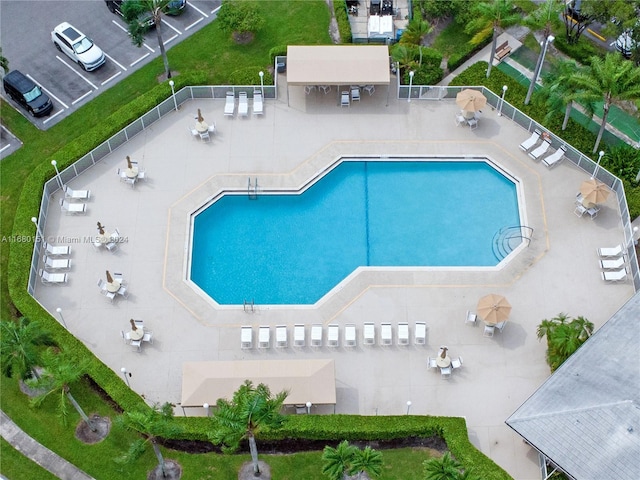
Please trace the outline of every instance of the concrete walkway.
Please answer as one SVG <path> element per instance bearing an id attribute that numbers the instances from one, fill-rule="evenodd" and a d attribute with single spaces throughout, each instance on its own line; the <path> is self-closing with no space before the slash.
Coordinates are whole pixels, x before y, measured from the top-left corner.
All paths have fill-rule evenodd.
<path id="1" fill-rule="evenodd" d="M 93 478 L 47 448 L 43 446 L 28 435 L 15 424 L 4 412 L 0 412 L 0 435 L 17 450 L 48 471 L 59 478 L 65 480 L 92 480 Z"/>

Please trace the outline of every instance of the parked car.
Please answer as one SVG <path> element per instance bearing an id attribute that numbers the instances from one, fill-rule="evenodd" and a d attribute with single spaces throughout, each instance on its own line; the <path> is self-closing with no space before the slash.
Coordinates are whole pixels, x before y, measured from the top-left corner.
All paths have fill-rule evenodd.
<path id="1" fill-rule="evenodd" d="M 8 96 L 25 108 L 31 115 L 37 117 L 49 114 L 53 110 L 53 105 L 47 94 L 43 92 L 41 88 L 18 70 L 14 70 L 5 75 L 3 79 L 3 87 Z"/>
<path id="2" fill-rule="evenodd" d="M 64 53 L 81 67 L 84 71 L 92 71 L 102 66 L 105 62 L 105 56 L 102 50 L 88 37 L 67 22 L 63 22 L 54 28 L 51 34 L 51 39 L 58 50 Z"/>
<path id="3" fill-rule="evenodd" d="M 122 5 L 125 0 L 104 0 L 107 7 L 111 12 L 120 16 L 124 18 L 124 15 L 122 11 Z M 140 25 L 150 29 L 156 25 L 152 17 L 147 11 L 145 15 L 141 14 L 139 16 L 139 21 Z"/>
<path id="4" fill-rule="evenodd" d="M 181 14 L 184 10 L 187 4 L 187 0 L 173 0 L 168 3 L 166 9 L 165 7 L 164 13 L 168 15 L 177 15 Z"/>
<path id="5" fill-rule="evenodd" d="M 615 48 L 622 53 L 623 56 L 627 58 L 631 58 L 633 50 L 637 48 L 636 43 L 632 37 L 632 31 L 625 31 L 618 37 L 615 43 Z"/>

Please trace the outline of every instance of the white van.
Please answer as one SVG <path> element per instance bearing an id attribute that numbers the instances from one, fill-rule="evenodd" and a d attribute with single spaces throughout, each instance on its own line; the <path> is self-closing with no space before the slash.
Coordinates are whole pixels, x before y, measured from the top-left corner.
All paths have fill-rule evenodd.
<path id="1" fill-rule="evenodd" d="M 615 48 L 622 53 L 623 57 L 630 58 L 632 54 L 632 50 L 636 49 L 636 42 L 632 38 L 632 31 L 626 31 L 621 34 L 617 39 L 615 43 Z"/>

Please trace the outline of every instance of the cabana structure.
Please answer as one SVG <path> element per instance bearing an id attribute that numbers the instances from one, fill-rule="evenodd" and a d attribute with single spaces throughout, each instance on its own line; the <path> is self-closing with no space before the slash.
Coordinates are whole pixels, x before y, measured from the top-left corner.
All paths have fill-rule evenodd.
<path id="1" fill-rule="evenodd" d="M 289 104 L 289 86 L 326 85 L 336 86 L 367 85 L 386 85 L 388 98 L 391 75 L 388 46 L 372 45 L 350 46 L 287 46 L 287 100 Z"/>
<path id="2" fill-rule="evenodd" d="M 251 380 L 256 385 L 262 383 L 268 386 L 274 395 L 285 389 L 289 391 L 284 405 L 306 404 L 308 401 L 315 405 L 336 403 L 335 368 L 334 359 L 314 359 L 310 360 L 256 360 L 189 362 L 183 363 L 182 399 L 181 407 L 201 407 L 206 403 L 214 405 L 219 398 L 232 399 L 234 392 L 247 380 Z"/>

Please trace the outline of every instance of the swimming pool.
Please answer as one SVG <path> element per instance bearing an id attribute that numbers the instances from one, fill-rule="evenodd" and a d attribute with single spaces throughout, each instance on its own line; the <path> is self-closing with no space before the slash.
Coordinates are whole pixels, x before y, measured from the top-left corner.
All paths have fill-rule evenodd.
<path id="1" fill-rule="evenodd" d="M 492 249 L 492 239 L 502 227 L 520 225 L 516 183 L 484 161 L 344 161 L 301 194 L 260 195 L 252 200 L 247 194 L 226 194 L 196 215 L 193 223 L 190 279 L 219 304 L 241 304 L 246 300 L 261 304 L 313 304 L 358 267 L 405 267 L 450 266 L 490 267 L 499 263 Z"/>

